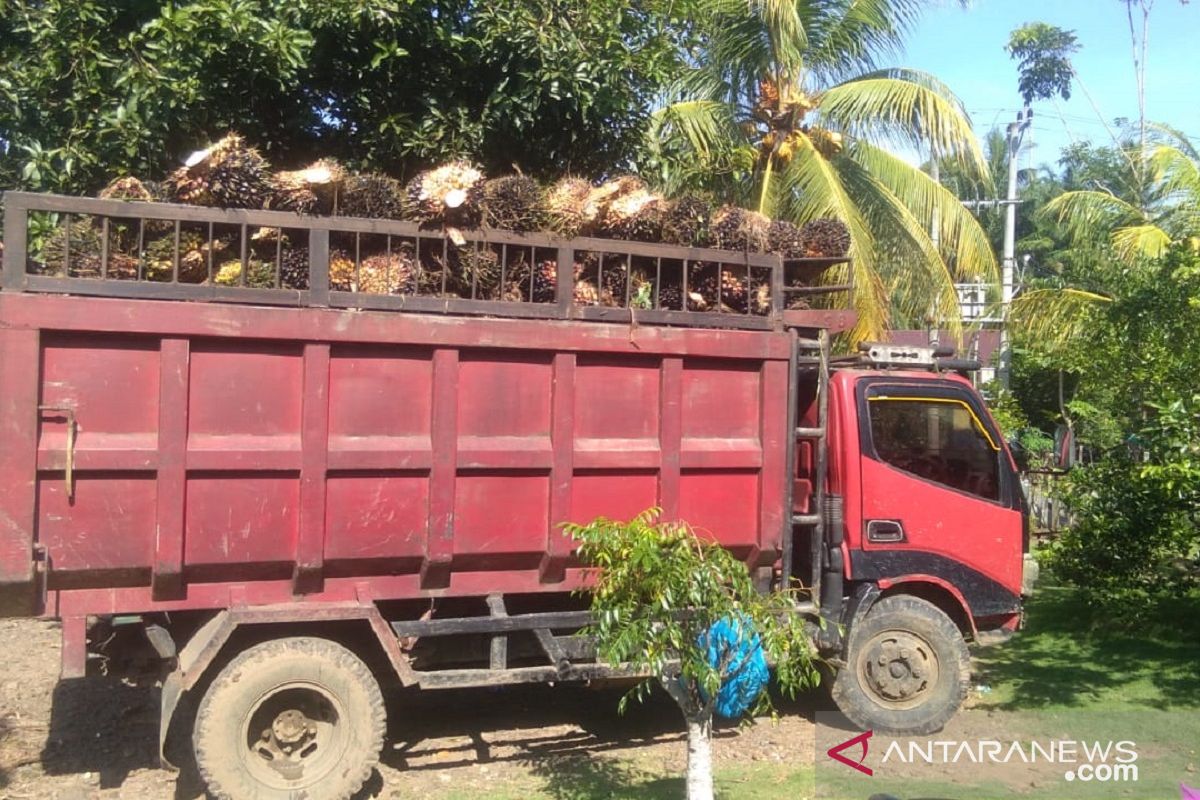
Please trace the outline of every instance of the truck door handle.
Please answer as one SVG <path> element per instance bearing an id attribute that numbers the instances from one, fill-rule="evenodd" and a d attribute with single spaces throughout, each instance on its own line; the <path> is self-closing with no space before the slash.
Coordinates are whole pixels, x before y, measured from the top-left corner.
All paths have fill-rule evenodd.
<path id="1" fill-rule="evenodd" d="M 869 520 L 867 524 L 867 541 L 875 543 L 895 543 L 905 541 L 905 535 L 902 524 L 899 520 Z"/>
<path id="2" fill-rule="evenodd" d="M 65 417 L 67 426 L 66 435 L 66 447 L 64 476 L 68 500 L 73 502 L 74 492 L 74 467 L 77 426 L 74 408 L 40 405 L 37 409 L 41 412 L 56 414 Z"/>

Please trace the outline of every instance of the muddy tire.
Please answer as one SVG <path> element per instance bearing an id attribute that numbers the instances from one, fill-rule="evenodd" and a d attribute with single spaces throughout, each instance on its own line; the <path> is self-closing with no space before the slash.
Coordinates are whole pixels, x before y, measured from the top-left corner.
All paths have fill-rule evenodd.
<path id="1" fill-rule="evenodd" d="M 192 737 L 197 768 L 212 794 L 222 800 L 290 800 L 303 797 L 313 800 L 346 800 L 363 785 L 378 761 L 385 731 L 385 712 L 379 685 L 365 664 L 348 649 L 327 639 L 296 637 L 266 642 L 247 649 L 231 661 L 212 682 L 197 710 Z"/>
<path id="2" fill-rule="evenodd" d="M 961 632 L 945 613 L 929 602 L 912 596 L 895 595 L 879 600 L 850 632 L 845 666 L 838 670 L 832 689 L 833 699 L 844 715 L 860 729 L 898 735 L 924 735 L 941 729 L 960 707 L 968 692 L 970 676 L 969 653 Z"/>

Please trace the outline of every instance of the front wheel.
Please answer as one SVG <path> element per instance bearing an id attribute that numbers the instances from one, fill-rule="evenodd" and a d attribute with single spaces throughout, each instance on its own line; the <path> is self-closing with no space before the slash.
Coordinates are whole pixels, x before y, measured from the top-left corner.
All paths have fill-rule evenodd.
<path id="1" fill-rule="evenodd" d="M 193 740 L 197 766 L 214 797 L 232 800 L 287 800 L 303 797 L 325 800 L 346 800 L 363 785 L 378 760 L 384 737 L 385 713 L 379 686 L 369 669 L 357 656 L 339 644 L 321 638 L 295 637 L 261 643 L 241 653 L 223 669 L 206 692 L 197 712 Z"/>
<path id="2" fill-rule="evenodd" d="M 844 715 L 862 729 L 897 735 L 921 735 L 939 731 L 956 712 L 966 697 L 970 677 L 969 652 L 960 631 L 944 612 L 925 600 L 911 596 L 895 595 L 879 600 L 849 633 L 846 663 L 838 672 L 832 688 L 833 699 Z"/>

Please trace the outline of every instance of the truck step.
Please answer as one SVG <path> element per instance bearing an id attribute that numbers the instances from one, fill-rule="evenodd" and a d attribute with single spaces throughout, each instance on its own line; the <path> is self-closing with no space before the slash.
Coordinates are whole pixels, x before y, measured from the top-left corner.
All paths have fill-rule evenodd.
<path id="1" fill-rule="evenodd" d="M 816 514 L 806 514 L 802 515 L 792 515 L 792 524 L 797 525 L 817 525 L 820 521 L 820 516 Z"/>
<path id="2" fill-rule="evenodd" d="M 824 436 L 826 431 L 824 427 L 799 427 L 795 429 L 795 434 L 796 438 L 803 438 L 807 439 L 812 438 L 820 438 Z"/>

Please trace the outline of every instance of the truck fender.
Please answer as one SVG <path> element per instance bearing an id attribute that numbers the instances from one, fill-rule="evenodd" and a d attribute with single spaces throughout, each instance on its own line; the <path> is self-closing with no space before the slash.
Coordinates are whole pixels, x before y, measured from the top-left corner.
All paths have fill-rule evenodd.
<path id="1" fill-rule="evenodd" d="M 912 574 L 879 579 L 878 583 L 879 589 L 888 594 L 911 594 L 927 600 L 942 610 L 957 624 L 974 638 L 978 635 L 974 617 L 969 606 L 960 590 L 953 584 L 937 576 L 925 574 Z"/>
<path id="2" fill-rule="evenodd" d="M 176 668 L 164 681 L 161 693 L 159 739 L 159 760 L 165 768 L 177 771 L 177 767 L 166 758 L 165 743 L 181 697 L 199 682 L 237 628 L 246 625 L 342 621 L 364 621 L 368 622 L 402 684 L 410 687 L 418 682 L 408 658 L 390 627 L 373 604 L 361 603 L 340 604 L 291 604 L 280 606 L 241 607 L 220 611 L 197 631 L 179 652 Z"/>

